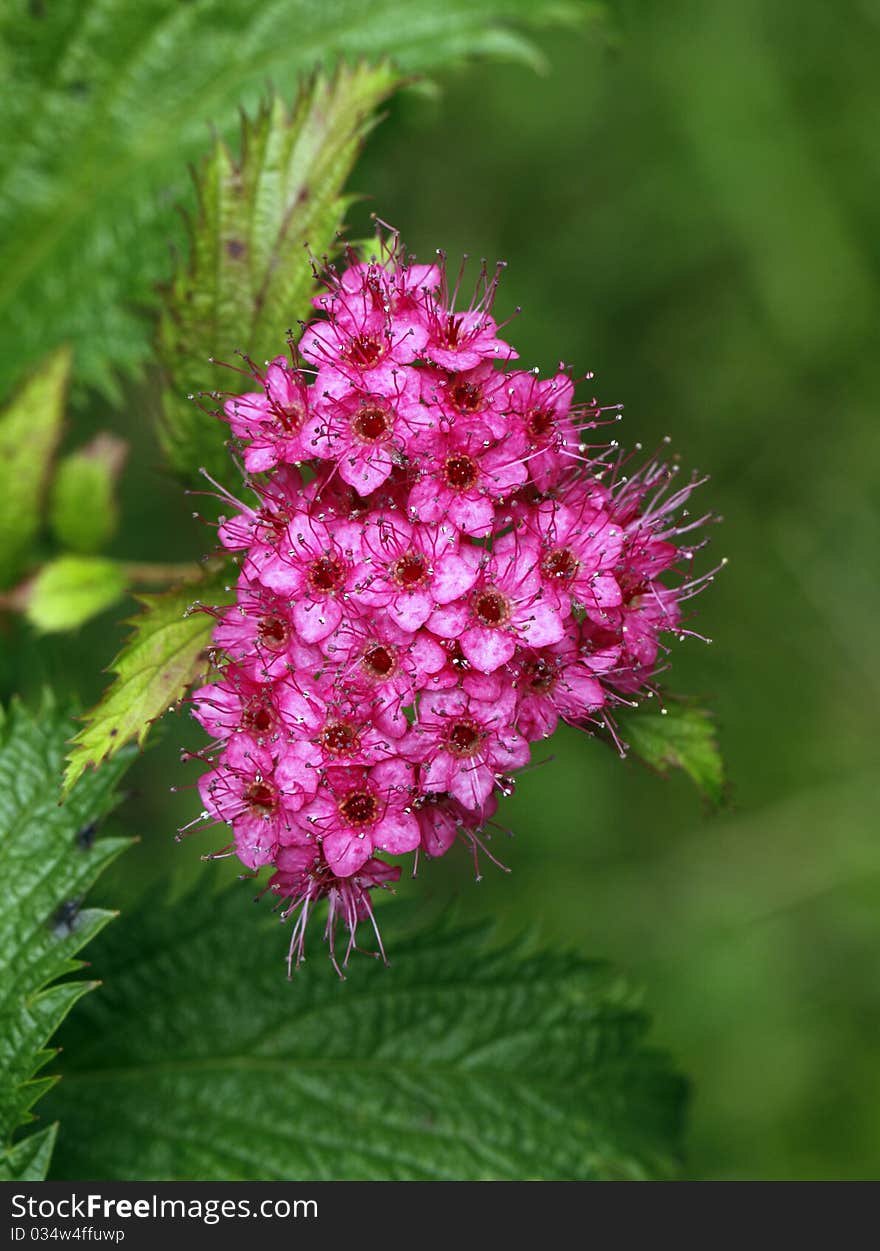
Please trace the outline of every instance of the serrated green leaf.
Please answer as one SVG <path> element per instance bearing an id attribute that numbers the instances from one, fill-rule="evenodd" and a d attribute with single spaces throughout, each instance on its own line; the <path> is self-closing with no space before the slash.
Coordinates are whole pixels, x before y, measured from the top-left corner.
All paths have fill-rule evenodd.
<path id="1" fill-rule="evenodd" d="M 71 1019 L 63 1037 L 63 1079 L 52 1093 L 52 1111 L 62 1124 L 53 1173 L 59 1178 L 192 1179 L 587 1179 L 668 1177 L 677 1163 L 685 1087 L 664 1056 L 645 1047 L 646 1019 L 608 969 L 571 956 L 490 947 L 485 930 L 437 928 L 414 937 L 395 930 L 392 905 L 381 910 L 391 968 L 358 956 L 342 984 L 320 951 L 287 983 L 284 972 L 285 927 L 254 910 L 249 891 L 234 890 L 218 897 L 203 889 L 172 907 L 155 902 L 112 930 L 95 963 L 106 984 Z"/>
<path id="2" fill-rule="evenodd" d="M 39 368 L 20 388 L 0 417 L 0 587 L 8 586 L 21 571 L 40 526 L 43 499 L 63 421 L 65 397 L 71 362 L 70 349 L 61 348 L 43 361 Z"/>
<path id="3" fill-rule="evenodd" d="M 0 1180 L 34 1180 L 44 1177 L 54 1137 L 54 1126 L 14 1143 L 13 1134 L 33 1118 L 29 1109 L 54 1083 L 56 1078 L 35 1076 L 54 1053 L 45 1046 L 74 1003 L 98 983 L 80 980 L 57 980 L 83 967 L 74 957 L 114 915 L 106 910 L 79 908 L 82 898 L 104 868 L 130 843 L 126 838 L 93 838 L 96 823 L 116 804 L 114 788 L 128 761 L 120 756 L 110 768 L 82 780 L 71 792 L 65 805 L 59 806 L 59 785 L 70 721 L 47 702 L 36 717 L 17 703 L 0 716 L 0 880 L 3 884 L 3 906 L 0 910 Z"/>
<path id="4" fill-rule="evenodd" d="M 653 768 L 665 774 L 671 768 L 681 768 L 701 791 L 712 803 L 719 804 L 723 801 L 725 789 L 724 765 L 717 740 L 714 722 L 709 712 L 690 703 L 669 702 L 664 712 L 641 710 L 616 716 L 621 736 L 632 752 Z"/>
<path id="5" fill-rule="evenodd" d="M 227 137 L 234 131 L 239 105 L 252 109 L 268 81 L 291 99 L 299 75 L 339 57 L 391 57 L 405 73 L 426 71 L 475 55 L 518 57 L 533 55 L 527 41 L 497 39 L 500 30 L 582 20 L 595 6 L 573 0 L 357 0 L 263 0 L 203 0 L 185 5 L 176 0 L 68 0 L 56 4 L 10 0 L 0 8 L 0 71 L 5 85 L 0 122 L 0 325 L 9 327 L 0 343 L 0 395 L 12 387 L 21 369 L 37 364 L 49 347 L 66 340 L 75 344 L 79 380 L 114 393 L 120 376 L 136 373 L 150 351 L 151 324 L 142 311 L 155 304 L 155 285 L 167 271 L 167 241 L 177 232 L 174 207 L 186 190 L 185 166 L 202 152 L 209 126 Z"/>
<path id="6" fill-rule="evenodd" d="M 116 561 L 93 556 L 65 555 L 45 564 L 28 588 L 25 604 L 25 616 L 37 630 L 48 633 L 74 629 L 110 607 L 121 598 L 126 589 L 127 579 L 124 567 Z"/>
<path id="7" fill-rule="evenodd" d="M 122 746 L 134 740 L 141 747 L 153 722 L 183 695 L 203 663 L 203 654 L 210 641 L 213 619 L 207 614 L 189 611 L 197 602 L 209 605 L 229 602 L 228 575 L 221 572 L 163 593 L 139 596 L 143 610 L 131 620 L 134 632 L 109 669 L 115 676 L 99 704 L 85 716 L 84 725 L 71 742 L 64 782 L 65 791 L 69 790 L 88 767 L 94 767 L 116 755 Z"/>
<path id="8" fill-rule="evenodd" d="M 277 96 L 264 105 L 254 119 L 243 121 L 240 160 L 219 140 L 198 174 L 199 215 L 191 228 L 190 264 L 178 274 L 166 297 L 159 333 L 160 356 L 169 379 L 163 398 L 161 441 L 170 463 L 180 474 L 193 478 L 201 465 L 221 480 L 231 474 L 225 443 L 230 433 L 224 423 L 186 397 L 229 385 L 209 357 L 233 363 L 236 351 L 245 351 L 258 363 L 285 351 L 285 330 L 309 314 L 314 281 L 307 245 L 317 255 L 331 247 L 346 205 L 341 192 L 376 109 L 400 80 L 387 63 L 376 66 L 339 67 L 331 78 L 320 74 L 303 87 L 291 113 Z"/>
<path id="9" fill-rule="evenodd" d="M 0 1182 L 19 1181 L 42 1181 L 46 1178 L 57 1134 L 57 1125 L 52 1125 L 43 1130 L 32 1134 L 0 1153 Z"/>
<path id="10" fill-rule="evenodd" d="M 126 443 L 112 435 L 104 433 L 97 436 L 87 445 L 69 454 L 60 461 L 52 484 L 49 515 L 50 525 L 57 540 L 66 548 L 87 555 L 100 551 L 114 535 L 118 522 L 118 507 L 116 497 L 116 485 L 127 451 Z"/>

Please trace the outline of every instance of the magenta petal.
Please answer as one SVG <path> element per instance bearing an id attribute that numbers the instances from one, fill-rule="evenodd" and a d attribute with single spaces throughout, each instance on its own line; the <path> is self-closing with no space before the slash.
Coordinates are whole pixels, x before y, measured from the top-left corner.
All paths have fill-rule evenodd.
<path id="1" fill-rule="evenodd" d="M 461 650 L 469 662 L 484 674 L 492 673 L 512 658 L 516 645 L 513 637 L 503 630 L 484 627 L 471 627 L 461 635 Z"/>
<path id="2" fill-rule="evenodd" d="M 480 809 L 494 788 L 495 778 L 493 770 L 481 762 L 469 761 L 456 772 L 449 785 L 449 792 L 466 807 L 470 809 Z"/>
<path id="3" fill-rule="evenodd" d="M 322 841 L 322 846 L 328 865 L 339 877 L 349 877 L 359 869 L 372 855 L 372 841 L 368 836 L 349 830 L 343 830 L 326 835 Z"/>
<path id="4" fill-rule="evenodd" d="M 391 854 L 401 854 L 414 849 L 420 843 L 420 833 L 418 821 L 414 815 L 391 810 L 387 812 L 374 834 L 373 839 L 375 847 Z"/>
<path id="5" fill-rule="evenodd" d="M 397 595 L 391 606 L 391 613 L 396 623 L 403 629 L 409 632 L 415 632 L 426 622 L 432 611 L 433 605 L 430 595 L 424 591 L 416 591 L 411 593 Z"/>
<path id="6" fill-rule="evenodd" d="M 300 599 L 295 602 L 293 609 L 294 624 L 301 639 L 308 643 L 319 642 L 327 637 L 337 628 L 342 618 L 342 608 L 334 598 L 318 601 Z"/>

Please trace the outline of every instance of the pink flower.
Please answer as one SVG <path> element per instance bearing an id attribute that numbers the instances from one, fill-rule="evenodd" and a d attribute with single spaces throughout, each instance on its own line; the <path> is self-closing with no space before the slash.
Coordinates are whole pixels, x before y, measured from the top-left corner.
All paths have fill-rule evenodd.
<path id="1" fill-rule="evenodd" d="M 338 877 L 348 877 L 359 870 L 376 850 L 398 855 L 413 850 L 420 842 L 419 824 L 411 810 L 414 782 L 412 768 L 401 759 L 393 759 L 369 769 L 336 769 L 328 771 L 323 785 L 313 800 L 296 815 L 300 826 L 319 842 L 328 865 Z"/>
<path id="2" fill-rule="evenodd" d="M 252 473 L 269 470 L 280 464 L 295 464 L 310 457 L 311 453 L 303 444 L 302 433 L 309 409 L 309 391 L 302 374 L 291 366 L 285 357 L 279 355 L 268 365 L 264 379 L 257 375 L 257 380 L 263 383 L 264 392 L 253 392 L 228 399 L 223 408 L 234 435 L 245 442 L 244 459 L 247 470 Z"/>
<path id="3" fill-rule="evenodd" d="M 376 725 L 387 735 L 399 739 L 410 726 L 405 710 L 414 704 L 418 694 L 446 664 L 446 653 L 438 641 L 425 631 L 410 633 L 399 628 L 384 613 L 345 622 L 323 645 L 328 659 L 328 667 L 340 689 L 348 692 L 355 701 L 369 702 Z"/>
<path id="4" fill-rule="evenodd" d="M 428 628 L 444 637 L 457 639 L 466 660 L 482 673 L 491 674 L 511 659 L 518 645 L 541 648 L 563 638 L 564 626 L 559 605 L 546 595 L 539 574 L 537 544 L 512 534 L 509 541 L 501 540 L 489 557 L 472 548 L 472 561 L 479 572 L 476 582 L 467 597 L 435 610 L 428 622 Z"/>
<path id="5" fill-rule="evenodd" d="M 508 414 L 509 389 L 506 375 L 495 368 L 491 361 L 481 361 L 476 367 L 456 373 L 426 369 L 422 369 L 422 397 L 429 412 L 433 414 L 435 427 L 439 417 L 446 424 L 480 422 L 494 438 L 501 439 L 510 433 L 511 427 Z"/>
<path id="6" fill-rule="evenodd" d="M 370 705 L 355 700 L 345 691 L 334 687 L 325 679 L 316 682 L 308 677 L 292 677 L 278 685 L 276 696 L 279 720 L 288 733 L 288 745 L 278 766 L 281 777 L 295 779 L 303 774 L 345 765 L 372 765 L 395 755 L 395 748 L 387 735 L 374 722 Z"/>
<path id="7" fill-rule="evenodd" d="M 399 516 L 387 512 L 379 514 L 365 526 L 361 546 L 361 560 L 356 571 L 353 595 L 355 600 L 371 607 L 385 609 L 394 623 L 405 631 L 415 631 L 423 625 L 438 604 L 447 604 L 463 594 L 474 584 L 477 572 L 473 562 L 458 554 L 459 540 L 457 531 L 449 526 L 414 525 Z"/>
<path id="8" fill-rule="evenodd" d="M 236 604 L 217 612 L 218 621 L 213 633 L 213 644 L 256 681 L 271 680 L 282 676 L 294 662 L 297 649 L 297 639 L 288 603 L 253 581 L 244 572 L 239 579 Z"/>
<path id="9" fill-rule="evenodd" d="M 496 505 L 526 481 L 527 471 L 523 458 L 524 446 L 522 439 L 513 434 L 502 440 L 495 439 L 488 427 L 475 423 L 441 428 L 425 443 L 417 462 L 419 475 L 409 494 L 408 507 L 411 520 L 424 523 L 447 521 L 464 534 L 482 538 L 491 533 L 496 521 Z"/>
<path id="10" fill-rule="evenodd" d="M 219 681 L 204 686 L 193 692 L 191 699 L 194 717 L 213 738 L 226 739 L 239 732 L 250 734 L 260 746 L 271 745 L 277 738 L 280 725 L 274 685 L 254 679 L 247 669 L 229 663 Z"/>
<path id="11" fill-rule="evenodd" d="M 572 504 L 563 504 L 555 500 L 542 501 L 532 511 L 527 530 L 537 535 L 541 546 L 539 564 L 541 579 L 549 600 L 555 604 L 562 615 L 567 615 L 572 605 L 584 611 L 595 621 L 607 620 L 607 611 L 621 604 L 621 590 L 613 572 L 623 546 L 623 531 L 608 512 L 594 508 L 588 497 L 575 490 L 571 490 Z"/>
<path id="12" fill-rule="evenodd" d="M 304 512 L 293 516 L 277 549 L 260 564 L 260 579 L 265 586 L 292 601 L 291 615 L 299 638 L 308 643 L 319 642 L 333 632 L 342 620 L 344 597 L 352 590 L 354 567 L 359 555 L 360 529 L 355 523 L 340 521 L 333 526 Z"/>
<path id="13" fill-rule="evenodd" d="M 420 785 L 425 792 L 448 793 L 468 809 L 481 810 L 489 798 L 500 776 L 527 763 L 529 758 L 529 746 L 513 726 L 516 699 L 512 688 L 508 688 L 497 701 L 490 703 L 470 698 L 461 689 L 423 695 L 419 707 L 418 718 L 404 744 L 409 758 L 419 764 Z"/>
<path id="14" fill-rule="evenodd" d="M 230 739 L 216 767 L 200 779 L 199 789 L 207 814 L 232 826 L 235 838 L 236 853 L 246 866 L 253 869 L 272 862 L 279 846 L 295 837 L 291 817 L 314 792 L 317 786 L 317 778 L 279 779 L 272 753 L 248 735 L 240 734 Z"/>
<path id="15" fill-rule="evenodd" d="M 507 411 L 521 431 L 527 445 L 529 475 L 539 490 L 546 491 L 559 482 L 561 476 L 573 467 L 579 454 L 580 434 L 571 416 L 571 409 L 574 393 L 574 383 L 568 375 L 560 373 L 549 379 L 539 379 L 534 372 L 514 371 L 506 376 Z"/>
<path id="16" fill-rule="evenodd" d="M 498 326 L 491 315 L 501 267 L 490 280 L 485 264 L 481 268 L 470 306 L 463 311 L 455 308 L 461 281 L 461 273 L 454 289 L 449 292 L 445 264 L 441 268 L 441 279 L 438 289 L 425 294 L 422 304 L 422 319 L 427 331 L 427 341 L 421 350 L 426 357 L 438 365 L 453 372 L 472 369 L 487 359 L 500 358 L 504 360 L 516 359 L 517 354 L 513 348 L 497 336 Z"/>
<path id="17" fill-rule="evenodd" d="M 374 393 L 359 387 L 351 387 L 335 393 L 327 391 L 316 400 L 308 434 L 313 456 L 338 462 L 340 477 L 365 497 L 386 481 L 396 464 L 400 463 L 423 425 L 425 410 L 419 399 L 419 380 L 414 370 L 398 369 L 391 374 L 391 386 L 386 392 Z"/>
<path id="18" fill-rule="evenodd" d="M 599 667 L 593 668 L 589 651 L 579 643 L 578 638 L 568 635 L 561 642 L 539 650 L 523 653 L 517 660 L 515 681 L 519 696 L 516 720 L 517 727 L 527 740 L 532 741 L 550 736 L 556 729 L 560 718 L 573 723 L 583 723 L 606 703 L 606 695 L 598 675 L 604 671 L 604 658 L 600 658 Z"/>

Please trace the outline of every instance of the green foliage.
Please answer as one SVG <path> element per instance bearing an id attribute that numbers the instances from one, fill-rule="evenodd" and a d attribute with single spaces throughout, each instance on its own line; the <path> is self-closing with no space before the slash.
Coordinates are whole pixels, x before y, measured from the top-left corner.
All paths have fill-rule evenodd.
<path id="1" fill-rule="evenodd" d="M 110 434 L 100 434 L 85 447 L 76 450 L 60 461 L 52 484 L 49 521 L 54 535 L 63 547 L 84 554 L 93 554 L 101 550 L 115 534 L 118 522 L 118 507 L 116 497 L 116 485 L 127 451 L 127 444 Z"/>
<path id="2" fill-rule="evenodd" d="M 188 395 L 230 385 L 209 357 L 232 363 L 236 350 L 245 351 L 259 363 L 284 351 L 284 331 L 308 314 L 314 283 L 307 247 L 319 254 L 331 245 L 346 206 L 341 192 L 376 109 L 400 80 L 387 64 L 338 68 L 331 78 L 320 73 L 302 89 L 290 115 L 277 96 L 262 107 L 254 120 L 243 121 L 240 162 L 219 139 L 197 178 L 200 214 L 191 229 L 190 265 L 179 272 L 167 297 L 160 327 L 160 355 L 170 379 L 163 398 L 162 443 L 171 464 L 178 472 L 191 477 L 204 465 L 219 479 L 230 475 L 230 461 L 224 444 L 229 432 L 224 423 L 195 405 Z"/>
<path id="3" fill-rule="evenodd" d="M 113 560 L 91 556 L 64 555 L 44 565 L 28 588 L 25 609 L 26 618 L 41 632 L 59 632 L 76 628 L 113 605 L 125 592 L 127 581 L 124 567 Z"/>
<path id="4" fill-rule="evenodd" d="M 712 715 L 706 710 L 687 702 L 668 702 L 662 712 L 641 710 L 616 716 L 621 734 L 631 751 L 651 767 L 665 774 L 671 768 L 680 768 L 687 774 L 705 797 L 715 804 L 723 802 L 725 791 L 724 768 Z"/>
<path id="5" fill-rule="evenodd" d="M 667 1177 L 676 1167 L 685 1087 L 664 1056 L 644 1047 L 646 1021 L 627 991 L 603 968 L 572 956 L 531 952 L 521 945 L 492 950 L 484 928 L 438 928 L 405 937 L 389 918 L 396 905 L 381 909 L 392 968 L 356 954 L 347 983 L 340 982 L 322 952 L 285 982 L 286 927 L 254 910 L 246 890 L 214 896 L 204 888 L 174 906 L 148 905 L 115 929 L 94 960 L 107 985 L 76 1014 L 63 1034 L 63 1077 L 51 1105 L 62 1126 L 55 1162 L 56 1176 L 140 1179 L 585 1179 Z"/>
<path id="6" fill-rule="evenodd" d="M 68 349 L 60 348 L 41 363 L 38 370 L 24 383 L 0 417 L 0 588 L 9 585 L 21 570 L 40 527 L 42 504 L 55 450 L 61 431 L 71 356 Z"/>
<path id="7" fill-rule="evenodd" d="M 0 125 L 0 324 L 9 328 L 0 342 L 0 394 L 12 387 L 20 370 L 36 364 L 53 344 L 68 340 L 76 345 L 78 379 L 114 392 L 120 375 L 138 371 L 149 351 L 150 327 L 140 310 L 155 303 L 155 285 L 166 270 L 167 243 L 175 224 L 173 206 L 185 189 L 185 167 L 203 149 L 209 125 L 225 136 L 233 130 L 239 105 L 252 108 L 269 80 L 289 99 L 299 75 L 334 57 L 392 57 L 404 72 L 425 71 L 475 54 L 535 61 L 535 50 L 519 32 L 525 26 L 582 20 L 594 7 L 579 0 L 429 0 L 267 0 L 257 7 L 252 0 L 146 0 L 67 0 L 62 4 L 9 0 L 0 10 L 0 69 L 5 87 Z"/>
<path id="8" fill-rule="evenodd" d="M 162 716 L 183 694 L 204 665 L 204 653 L 210 641 L 213 619 L 206 613 L 190 612 L 194 605 L 229 602 L 228 574 L 219 573 L 163 593 L 140 596 L 143 611 L 131 621 L 133 633 L 109 669 L 116 675 L 98 705 L 86 715 L 84 727 L 72 739 L 64 783 L 67 792 L 87 769 L 113 757 L 128 742 L 135 740 L 141 747 L 153 721 Z"/>
<path id="9" fill-rule="evenodd" d="M 98 985 L 95 981 L 59 980 L 83 966 L 74 957 L 115 914 L 102 909 L 79 909 L 79 902 L 101 872 L 130 842 L 119 838 L 91 839 L 96 824 L 115 804 L 114 786 L 127 764 L 120 755 L 112 766 L 81 780 L 62 807 L 58 803 L 58 787 L 65 743 L 71 731 L 70 721 L 46 701 L 36 717 L 16 702 L 5 715 L 0 709 L 0 879 L 3 883 L 3 908 L 0 912 L 0 1180 L 37 1180 L 45 1176 L 56 1127 L 51 1127 L 13 1143 L 15 1132 L 33 1119 L 30 1109 L 57 1079 L 35 1076 L 54 1054 L 45 1045 L 77 999 Z"/>

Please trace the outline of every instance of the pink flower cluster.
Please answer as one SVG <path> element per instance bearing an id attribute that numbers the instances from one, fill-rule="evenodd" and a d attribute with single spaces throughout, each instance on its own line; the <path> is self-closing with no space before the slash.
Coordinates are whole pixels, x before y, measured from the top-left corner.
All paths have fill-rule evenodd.
<path id="1" fill-rule="evenodd" d="M 480 848 L 497 803 L 530 757 L 529 743 L 549 736 L 560 722 L 613 727 L 613 707 L 651 689 L 664 631 L 682 632 L 682 602 L 700 587 L 686 572 L 694 550 L 679 539 L 696 524 L 677 519 L 694 483 L 670 488 L 675 472 L 653 460 L 633 474 L 615 444 L 587 446 L 584 433 L 604 423 L 597 404 L 575 405 L 573 379 L 562 369 L 548 379 L 512 365 L 518 354 L 500 336 L 493 309 L 498 277 L 482 267 L 472 299 L 460 308 L 461 274 L 451 291 L 444 264 L 412 264 L 393 235 L 376 258 L 325 270 L 318 317 L 306 327 L 296 348 L 253 373 L 254 389 L 225 402 L 225 417 L 241 447 L 255 503 L 220 521 L 220 541 L 240 562 L 236 603 L 216 612 L 217 679 L 194 694 L 194 714 L 214 741 L 200 788 L 205 818 L 232 826 L 234 854 L 251 870 L 273 866 L 268 888 L 297 914 L 290 959 L 301 959 L 306 920 L 315 903 L 327 898 L 331 955 L 337 922 L 348 931 L 347 959 L 359 920 L 373 919 L 369 892 L 400 877 L 382 855 L 444 855 L 458 838 Z"/>

